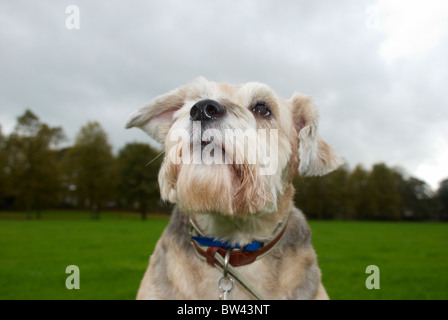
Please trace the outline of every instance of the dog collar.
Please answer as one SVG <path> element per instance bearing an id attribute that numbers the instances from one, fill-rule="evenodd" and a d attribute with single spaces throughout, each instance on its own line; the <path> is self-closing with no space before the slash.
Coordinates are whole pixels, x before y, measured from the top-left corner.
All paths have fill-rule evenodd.
<path id="1" fill-rule="evenodd" d="M 194 220 L 190 217 L 191 235 L 191 241 L 194 251 L 199 258 L 206 261 L 210 266 L 214 267 L 223 272 L 223 276 L 218 283 L 218 287 L 222 292 L 221 298 L 226 299 L 227 294 L 231 291 L 233 287 L 228 291 L 223 290 L 220 284 L 223 279 L 229 279 L 232 283 L 235 280 L 248 292 L 258 300 L 264 300 L 263 295 L 257 290 L 256 286 L 251 285 L 242 274 L 233 267 L 237 267 L 249 264 L 263 257 L 273 250 L 279 243 L 286 229 L 286 225 L 289 218 L 289 213 L 281 224 L 277 226 L 273 233 L 271 241 L 265 244 L 255 241 L 242 248 L 238 246 L 229 246 L 228 242 L 224 242 L 203 236 L 199 228 L 195 225 Z M 199 236 L 192 235 L 195 231 Z M 247 249 L 254 249 L 252 251 Z"/>
<path id="2" fill-rule="evenodd" d="M 228 242 L 221 241 L 213 238 L 200 236 L 192 236 L 192 239 L 196 241 L 200 246 L 215 247 L 235 249 L 241 249 L 244 251 L 255 251 L 259 249 L 263 246 L 263 243 L 259 241 L 255 241 L 245 246 L 241 247 L 241 246 L 237 244 L 233 245 Z"/>
<path id="3" fill-rule="evenodd" d="M 231 250 L 229 257 L 229 264 L 234 267 L 244 266 L 264 257 L 276 247 L 280 241 L 286 229 L 286 222 L 290 216 L 287 216 L 282 223 L 279 224 L 274 231 L 272 240 L 267 243 L 263 243 L 258 241 L 254 241 L 248 245 L 242 247 L 238 245 L 231 245 L 227 242 L 222 241 L 200 235 L 200 231 L 199 230 L 192 219 L 189 220 L 192 228 L 191 242 L 197 256 L 212 266 L 222 267 L 221 262 L 216 258 L 218 253 L 223 258 L 225 257 L 227 250 Z M 193 235 L 194 230 L 198 235 Z"/>

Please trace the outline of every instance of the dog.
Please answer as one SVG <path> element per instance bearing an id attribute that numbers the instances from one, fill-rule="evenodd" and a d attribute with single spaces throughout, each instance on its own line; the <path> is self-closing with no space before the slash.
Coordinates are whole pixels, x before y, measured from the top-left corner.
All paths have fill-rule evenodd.
<path id="1" fill-rule="evenodd" d="M 158 178 L 162 199 L 175 204 L 169 223 L 155 247 L 137 294 L 138 299 L 330 299 L 321 281 L 321 273 L 311 241 L 311 232 L 304 214 L 293 205 L 294 188 L 292 182 L 294 175 L 323 175 L 339 167 L 344 162 L 318 133 L 318 112 L 310 96 L 296 93 L 288 100 L 279 97 L 266 85 L 253 82 L 236 85 L 212 82 L 201 77 L 190 83 L 158 97 L 131 115 L 125 127 L 139 127 L 164 147 L 165 153 Z"/>

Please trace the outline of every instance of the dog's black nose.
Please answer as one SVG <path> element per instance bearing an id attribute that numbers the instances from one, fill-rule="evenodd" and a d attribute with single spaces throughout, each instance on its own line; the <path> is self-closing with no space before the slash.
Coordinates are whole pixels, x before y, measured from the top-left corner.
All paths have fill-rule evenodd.
<path id="1" fill-rule="evenodd" d="M 226 113 L 226 109 L 218 102 L 214 100 L 206 99 L 208 100 L 203 100 L 198 102 L 192 107 L 190 111 L 190 115 L 193 121 L 204 121 L 215 120 L 223 117 Z"/>

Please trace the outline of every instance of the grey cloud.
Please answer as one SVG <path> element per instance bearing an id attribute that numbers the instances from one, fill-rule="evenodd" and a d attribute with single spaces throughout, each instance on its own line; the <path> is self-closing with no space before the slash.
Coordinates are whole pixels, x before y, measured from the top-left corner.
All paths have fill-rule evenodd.
<path id="1" fill-rule="evenodd" d="M 98 120 L 107 131 L 116 149 L 133 140 L 149 141 L 144 134 L 135 130 L 123 130 L 129 114 L 156 96 L 202 75 L 211 80 L 235 83 L 254 81 L 267 83 L 281 96 L 289 98 L 295 91 L 312 94 L 321 112 L 321 133 L 351 165 L 362 163 L 368 166 L 375 162 L 384 161 L 391 165 L 399 164 L 412 173 L 423 163 L 429 161 L 437 151 L 438 146 L 431 142 L 441 138 L 448 139 L 446 106 L 447 96 L 444 87 L 447 82 L 446 53 L 448 47 L 445 37 L 435 49 L 421 57 L 401 59 L 389 64 L 379 55 L 379 49 L 385 38 L 383 32 L 366 28 L 366 8 L 376 2 L 271 1 L 76 1 L 81 13 L 81 29 L 68 31 L 65 27 L 66 8 L 72 1 L 0 1 L 0 84 L 0 122 L 4 130 L 11 130 L 16 117 L 26 108 L 32 109 L 45 121 L 53 125 L 62 125 L 72 141 L 80 127 L 90 120 Z"/>

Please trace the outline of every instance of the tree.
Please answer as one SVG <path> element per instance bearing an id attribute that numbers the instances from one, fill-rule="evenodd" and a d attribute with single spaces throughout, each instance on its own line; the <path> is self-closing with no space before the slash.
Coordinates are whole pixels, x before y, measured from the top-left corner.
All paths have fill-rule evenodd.
<path id="1" fill-rule="evenodd" d="M 323 219 L 324 217 L 324 206 L 322 185 L 321 181 L 324 177 L 316 176 L 305 176 L 299 175 L 294 178 L 293 182 L 295 189 L 295 195 L 294 200 L 297 207 L 301 209 L 305 214 L 308 218 Z"/>
<path id="2" fill-rule="evenodd" d="M 149 145 L 141 143 L 128 143 L 125 147 L 120 150 L 117 158 L 119 171 L 121 179 L 119 187 L 120 193 L 124 199 L 126 205 L 132 207 L 137 206 L 142 214 L 142 220 L 146 219 L 146 214 L 149 208 L 156 208 L 160 199 L 158 184 L 158 173 L 162 160 L 159 156 L 158 152 L 152 149 Z"/>
<path id="3" fill-rule="evenodd" d="M 114 159 L 112 152 L 112 148 L 108 141 L 107 135 L 101 126 L 98 122 L 90 122 L 81 128 L 76 138 L 75 144 L 72 149 L 68 152 L 66 161 L 68 169 L 68 184 L 75 186 L 77 196 L 80 202 L 90 209 L 91 213 L 91 219 L 99 219 L 99 214 L 100 210 L 112 196 L 116 183 L 116 175 Z"/>
<path id="4" fill-rule="evenodd" d="M 7 153 L 5 149 L 6 149 L 6 140 L 2 133 L 2 128 L 0 124 L 0 206 L 4 206 L 6 199 L 6 193 L 8 189 L 7 183 L 9 182 L 9 179 L 7 179 Z"/>
<path id="5" fill-rule="evenodd" d="M 323 210 L 326 214 L 325 218 L 335 219 L 348 219 L 348 202 L 349 198 L 347 193 L 348 191 L 348 180 L 349 174 L 348 170 L 346 166 L 341 166 L 336 170 L 321 178 L 322 188 L 324 191 L 322 195 L 323 199 L 320 200 L 324 202 Z"/>
<path id="6" fill-rule="evenodd" d="M 438 202 L 439 202 L 440 210 L 440 217 L 443 221 L 448 219 L 448 177 L 440 182 L 439 187 L 436 194 Z"/>
<path id="7" fill-rule="evenodd" d="M 40 122 L 39 118 L 30 110 L 26 110 L 24 114 L 17 119 L 17 124 L 13 132 L 6 140 L 5 146 L 6 156 L 6 171 L 10 180 L 9 187 L 7 191 L 11 197 L 15 199 L 19 207 L 24 207 L 27 212 L 27 218 L 31 218 L 31 214 L 33 210 L 37 210 L 37 218 L 40 218 L 40 213 L 41 209 L 57 202 L 57 196 L 60 185 L 60 173 L 54 150 L 57 146 L 65 137 L 62 129 L 58 127 L 51 127 L 44 123 Z"/>
<path id="8" fill-rule="evenodd" d="M 349 199 L 348 200 L 348 217 L 351 219 L 367 219 L 373 210 L 373 204 L 371 200 L 370 194 L 371 192 L 369 187 L 368 180 L 369 172 L 359 165 L 350 173 L 348 180 L 348 191 L 347 191 Z"/>
<path id="9" fill-rule="evenodd" d="M 401 176 L 399 180 L 400 184 L 400 191 L 402 202 L 402 209 L 401 209 L 403 217 L 409 219 L 421 220 L 430 218 L 431 214 L 435 209 L 433 198 L 434 196 L 429 185 L 425 182 L 416 178 L 412 177 L 405 179 Z"/>
<path id="10" fill-rule="evenodd" d="M 397 220 L 401 218 L 400 209 L 401 201 L 395 174 L 393 170 L 389 169 L 384 163 L 374 165 L 368 179 L 368 183 L 372 193 L 370 195 L 373 201 L 373 210 L 370 214 L 369 218 L 378 219 L 388 219 Z"/>

